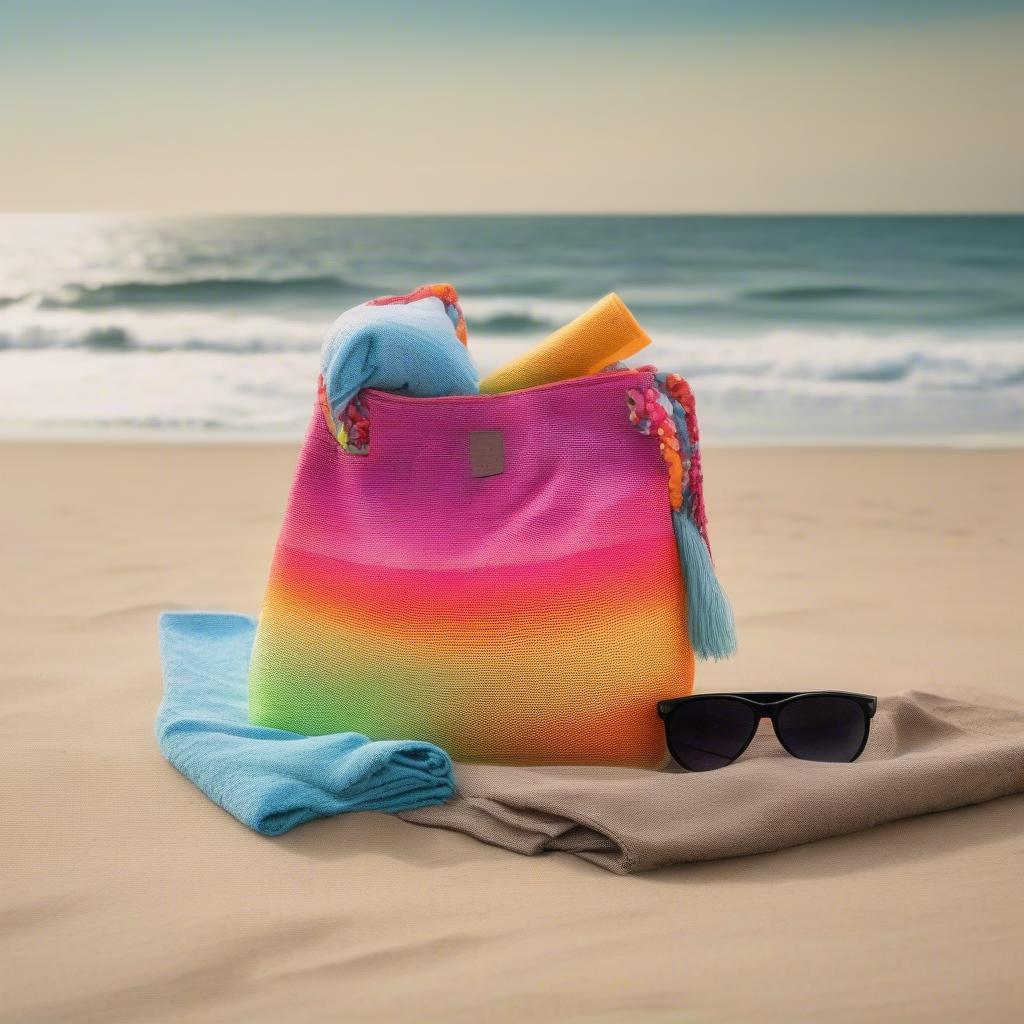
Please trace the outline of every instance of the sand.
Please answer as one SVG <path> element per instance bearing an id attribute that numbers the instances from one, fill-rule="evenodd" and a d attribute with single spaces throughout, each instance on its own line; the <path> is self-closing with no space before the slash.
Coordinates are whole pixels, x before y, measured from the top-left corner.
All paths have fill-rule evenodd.
<path id="1" fill-rule="evenodd" d="M 1007 1021 L 1024 1013 L 1024 800 L 1014 797 L 776 853 L 619 878 L 565 855 L 523 859 L 459 836 L 368 813 L 314 823 L 276 840 L 257 837 L 210 803 L 161 759 L 151 732 L 160 686 L 154 626 L 160 609 L 193 607 L 257 611 L 296 450 L 294 446 L 83 445 L 0 445 L 2 584 L 0 591 L 0 757 L 2 761 L 0 1016 L 5 1021 L 515 1021 Z M 699 671 L 700 689 L 841 687 L 885 694 L 913 686 L 960 693 L 965 683 L 1024 700 L 1024 453 L 914 450 L 765 450 L 710 451 L 706 457 L 711 525 L 719 567 L 737 608 L 743 651 L 734 661 Z"/>

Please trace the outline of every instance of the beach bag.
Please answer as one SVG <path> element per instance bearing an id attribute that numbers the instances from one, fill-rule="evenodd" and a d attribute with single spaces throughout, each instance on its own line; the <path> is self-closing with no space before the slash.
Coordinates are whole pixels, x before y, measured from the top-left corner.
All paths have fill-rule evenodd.
<path id="1" fill-rule="evenodd" d="M 438 744 L 458 760 L 518 764 L 561 763 L 658 767 L 666 758 L 657 701 L 692 692 L 695 654 L 726 655 L 733 647 L 731 612 L 716 582 L 706 542 L 696 421 L 689 389 L 681 378 L 625 368 L 502 394 L 419 399 L 372 389 L 360 392 L 356 422 L 338 424 L 325 397 L 323 382 L 300 456 L 273 562 L 250 668 L 250 717 L 254 723 L 303 734 L 355 731 L 376 739 L 419 739 Z"/>

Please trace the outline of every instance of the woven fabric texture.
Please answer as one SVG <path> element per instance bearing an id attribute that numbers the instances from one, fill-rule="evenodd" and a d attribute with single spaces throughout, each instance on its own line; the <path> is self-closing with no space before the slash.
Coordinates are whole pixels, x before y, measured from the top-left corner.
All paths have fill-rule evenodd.
<path id="1" fill-rule="evenodd" d="M 657 439 L 641 435 L 628 421 L 626 390 L 651 384 L 650 373 L 608 373 L 501 395 L 411 399 L 369 389 L 361 398 L 371 425 L 368 455 L 352 454 L 341 447 L 315 409 L 298 467 L 273 562 L 250 669 L 250 717 L 254 723 L 306 734 L 352 731 L 377 739 L 417 739 L 435 743 L 462 761 L 658 766 L 666 757 L 656 702 L 692 689 L 694 665 L 686 630 L 685 595 Z M 470 468 L 470 433 L 481 429 L 502 432 L 504 472 L 476 478 Z"/>

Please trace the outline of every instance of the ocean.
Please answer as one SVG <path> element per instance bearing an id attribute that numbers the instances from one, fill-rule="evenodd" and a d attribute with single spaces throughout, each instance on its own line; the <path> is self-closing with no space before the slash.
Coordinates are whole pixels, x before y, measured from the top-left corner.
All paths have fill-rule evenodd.
<path id="1" fill-rule="evenodd" d="M 341 310 L 375 295 L 406 292 L 424 282 L 451 281 L 462 295 L 473 354 L 483 374 L 532 344 L 610 290 L 618 291 L 655 340 L 638 360 L 682 373 L 693 385 L 707 442 L 1013 444 L 1024 440 L 1024 217 L 746 216 L 558 217 L 164 217 L 12 214 L 0 217 L 0 436 L 54 438 L 297 438 L 304 428 L 313 401 L 320 343 Z"/>

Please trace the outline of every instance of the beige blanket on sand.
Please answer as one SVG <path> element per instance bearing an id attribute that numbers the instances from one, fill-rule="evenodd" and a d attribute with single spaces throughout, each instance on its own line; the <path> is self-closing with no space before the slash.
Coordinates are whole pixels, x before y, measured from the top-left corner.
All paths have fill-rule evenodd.
<path id="1" fill-rule="evenodd" d="M 459 796 L 444 805 L 407 812 L 400 817 L 417 824 L 452 829 L 524 855 L 564 850 L 622 875 L 673 864 L 767 852 L 856 831 L 896 819 L 968 805 L 1024 791 L 1024 708 L 990 706 L 913 691 L 880 700 L 865 753 L 853 764 L 814 763 L 791 758 L 779 745 L 767 720 L 742 758 L 727 768 L 702 773 L 585 767 L 524 767 L 461 765 L 457 771 Z"/>

